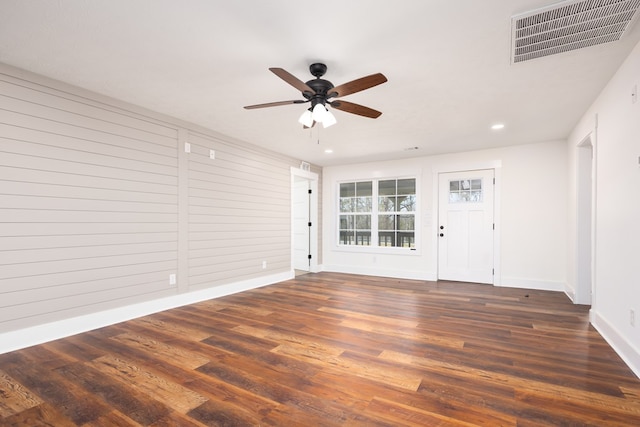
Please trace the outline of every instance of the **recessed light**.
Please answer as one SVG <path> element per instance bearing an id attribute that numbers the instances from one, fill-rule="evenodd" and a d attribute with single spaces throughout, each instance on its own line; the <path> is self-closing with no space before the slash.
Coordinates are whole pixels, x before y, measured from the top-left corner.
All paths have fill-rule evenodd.
<path id="1" fill-rule="evenodd" d="M 492 131 L 493 130 L 500 130 L 504 128 L 505 126 L 505 125 L 501 123 L 498 123 L 491 126 Z"/>
<path id="2" fill-rule="evenodd" d="M 333 150 L 331 149 L 326 149 L 324 152 L 328 154 L 334 153 L 333 152 Z"/>

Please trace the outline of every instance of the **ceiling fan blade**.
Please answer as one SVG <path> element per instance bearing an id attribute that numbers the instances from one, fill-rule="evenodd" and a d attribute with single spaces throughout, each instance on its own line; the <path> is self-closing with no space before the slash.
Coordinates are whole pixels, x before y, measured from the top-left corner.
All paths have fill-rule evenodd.
<path id="1" fill-rule="evenodd" d="M 337 100 L 329 103 L 333 108 L 350 113 L 362 116 L 371 118 L 375 118 L 379 117 L 382 113 L 381 112 L 362 105 L 340 100 Z"/>
<path id="2" fill-rule="evenodd" d="M 328 91 L 328 97 L 340 97 L 355 93 L 381 84 L 387 81 L 387 77 L 380 73 L 375 74 L 360 78 L 335 87 Z"/>
<path id="3" fill-rule="evenodd" d="M 291 100 L 289 101 L 283 101 L 275 102 L 246 106 L 243 108 L 248 109 L 254 109 L 270 107 L 285 105 L 294 104 L 299 104 L 309 102 L 305 100 Z"/>
<path id="4" fill-rule="evenodd" d="M 283 80 L 301 92 L 308 92 L 311 94 L 315 94 L 315 91 L 305 83 L 300 80 L 285 70 L 281 68 L 269 68 L 270 72 L 271 71 Z"/>

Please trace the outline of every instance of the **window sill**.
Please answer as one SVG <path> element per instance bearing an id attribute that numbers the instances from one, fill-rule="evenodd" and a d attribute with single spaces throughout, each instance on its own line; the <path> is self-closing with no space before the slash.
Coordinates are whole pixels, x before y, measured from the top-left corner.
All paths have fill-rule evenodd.
<path id="1" fill-rule="evenodd" d="M 395 255 L 403 255 L 416 256 L 421 255 L 421 251 L 416 248 L 390 247 L 364 246 L 336 245 L 333 250 L 337 252 L 358 253 L 374 254 Z"/>

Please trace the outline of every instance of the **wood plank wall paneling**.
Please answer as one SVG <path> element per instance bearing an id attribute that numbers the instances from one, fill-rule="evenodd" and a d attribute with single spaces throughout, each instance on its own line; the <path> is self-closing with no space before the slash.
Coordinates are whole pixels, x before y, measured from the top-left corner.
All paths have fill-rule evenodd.
<path id="1" fill-rule="evenodd" d="M 209 282 L 226 283 L 258 277 L 268 271 L 290 269 L 290 201 L 291 195 L 289 167 L 277 158 L 271 158 L 261 153 L 243 149 L 197 133 L 189 133 L 191 152 L 189 159 L 189 284 L 192 289 L 204 288 Z M 209 157 L 209 150 L 215 150 L 215 160 Z M 263 260 L 268 264 L 265 270 L 262 265 Z"/>
<path id="2" fill-rule="evenodd" d="M 187 124 L 26 73 L 0 65 L 0 333 L 180 293 L 290 270 L 290 167 L 300 165 L 297 160 L 190 128 Z M 179 283 L 170 287 L 168 276 L 177 272 Z M 184 142 L 191 143 L 191 153 L 184 153 Z M 216 151 L 216 160 L 208 158 L 211 148 Z"/>
<path id="3" fill-rule="evenodd" d="M 3 74 L 0 79 L 0 234 L 2 241 L 0 248 L 0 331 L 10 330 L 137 301 L 167 292 L 167 275 L 176 269 L 177 245 L 177 150 L 176 129 L 124 111 L 115 111 L 94 101 Z"/>

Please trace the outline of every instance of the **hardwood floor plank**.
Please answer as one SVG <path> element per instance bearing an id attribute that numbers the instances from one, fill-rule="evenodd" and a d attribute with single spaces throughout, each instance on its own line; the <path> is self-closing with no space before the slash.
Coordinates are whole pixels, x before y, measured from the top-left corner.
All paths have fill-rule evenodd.
<path id="1" fill-rule="evenodd" d="M 23 351 L 10 353 L 2 358 L 1 366 L 7 373 L 52 408 L 58 408 L 70 422 L 80 425 L 89 422 L 110 411 L 110 407 L 99 399 L 95 399 L 87 393 L 86 389 L 60 375 L 58 371 L 49 369 L 42 360 L 35 358 L 30 354 L 33 347 Z"/>
<path id="2" fill-rule="evenodd" d="M 415 407 L 403 404 L 399 402 L 394 402 L 378 398 L 375 398 L 370 405 L 369 410 L 385 420 L 388 416 L 390 422 L 396 422 L 401 421 L 403 424 L 416 427 L 429 426 L 433 426 L 472 427 L 478 425 L 477 424 L 449 417 L 435 412 L 431 412 Z"/>
<path id="3" fill-rule="evenodd" d="M 36 396 L 28 389 L 0 369 L 0 418 L 4 418 L 39 405 L 44 402 Z"/>
<path id="4" fill-rule="evenodd" d="M 115 336 L 111 338 L 135 349 L 149 354 L 159 361 L 175 364 L 183 367 L 188 370 L 193 370 L 209 362 L 209 358 L 203 356 L 199 354 L 182 349 L 150 338 L 139 334 L 124 333 Z"/>
<path id="5" fill-rule="evenodd" d="M 179 384 L 156 375 L 151 372 L 146 370 L 133 362 L 109 355 L 106 355 L 91 362 L 91 366 L 112 378 L 120 380 L 127 386 L 137 390 L 160 402 L 178 412 L 185 413 L 202 404 L 207 400 L 205 397 Z"/>
<path id="6" fill-rule="evenodd" d="M 97 419 L 83 425 L 83 427 L 116 427 L 114 426 L 123 427 L 135 427 L 140 425 L 130 418 L 126 416 L 117 410 L 113 410 L 103 415 Z"/>
<path id="7" fill-rule="evenodd" d="M 66 416 L 52 405 L 48 403 L 41 404 L 30 408 L 5 418 L 0 418 L 0 425 L 7 427 L 68 427 L 76 427 L 79 425 L 91 425 L 89 424 L 78 424 Z"/>
<path id="8" fill-rule="evenodd" d="M 80 386 L 89 394 L 97 397 L 102 401 L 143 425 L 149 425 L 171 412 L 164 404 L 148 397 L 136 389 L 129 387 L 94 368 L 80 363 L 59 367 L 58 372 L 67 379 Z"/>

